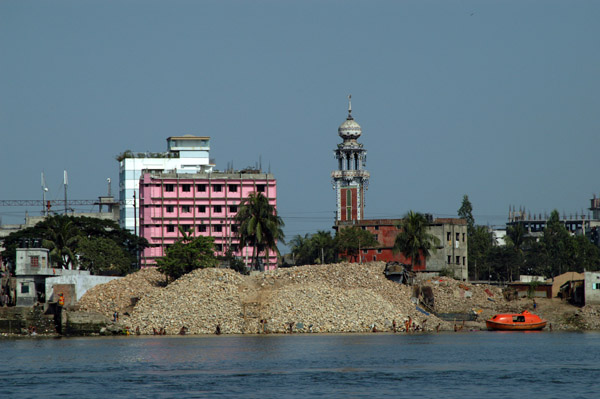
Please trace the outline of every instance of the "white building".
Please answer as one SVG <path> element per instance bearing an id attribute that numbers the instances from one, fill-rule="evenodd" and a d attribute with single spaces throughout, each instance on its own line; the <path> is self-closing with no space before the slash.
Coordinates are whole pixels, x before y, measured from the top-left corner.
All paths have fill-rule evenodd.
<path id="1" fill-rule="evenodd" d="M 184 136 L 175 136 L 167 138 L 167 152 L 161 153 L 134 153 L 130 151 L 126 151 L 118 157 L 119 163 L 119 199 L 122 205 L 120 209 L 120 226 L 134 232 L 134 228 L 139 231 L 139 222 L 137 210 L 139 206 L 139 181 L 143 170 L 164 172 L 169 171 L 175 171 L 179 173 L 203 173 L 212 172 L 214 162 L 209 158 L 210 146 L 210 137 L 203 137 L 186 135 Z"/>

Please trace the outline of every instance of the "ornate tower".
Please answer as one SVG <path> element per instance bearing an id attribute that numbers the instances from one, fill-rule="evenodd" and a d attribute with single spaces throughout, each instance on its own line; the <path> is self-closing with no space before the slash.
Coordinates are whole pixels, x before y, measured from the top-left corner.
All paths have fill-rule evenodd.
<path id="1" fill-rule="evenodd" d="M 331 172 L 333 188 L 336 190 L 336 223 L 341 222 L 358 220 L 362 220 L 364 216 L 364 192 L 368 187 L 369 172 L 364 169 L 366 162 L 366 151 L 361 144 L 356 141 L 362 132 L 360 125 L 352 118 L 351 95 L 348 95 L 349 100 L 348 116 L 338 129 L 338 134 L 343 140 L 334 151 L 335 157 L 338 161 L 338 169 Z"/>

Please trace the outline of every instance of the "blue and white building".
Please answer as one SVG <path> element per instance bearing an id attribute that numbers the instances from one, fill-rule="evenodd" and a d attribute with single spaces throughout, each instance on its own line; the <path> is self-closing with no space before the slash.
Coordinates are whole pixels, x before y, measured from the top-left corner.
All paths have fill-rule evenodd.
<path id="1" fill-rule="evenodd" d="M 161 153 L 134 153 L 127 150 L 118 157 L 119 165 L 119 199 L 122 205 L 120 209 L 120 226 L 134 232 L 136 225 L 139 232 L 139 211 L 139 182 L 143 170 L 155 172 L 196 173 L 211 173 L 215 163 L 209 158 L 210 146 L 210 137 L 185 135 L 182 136 L 167 137 L 167 152 Z"/>

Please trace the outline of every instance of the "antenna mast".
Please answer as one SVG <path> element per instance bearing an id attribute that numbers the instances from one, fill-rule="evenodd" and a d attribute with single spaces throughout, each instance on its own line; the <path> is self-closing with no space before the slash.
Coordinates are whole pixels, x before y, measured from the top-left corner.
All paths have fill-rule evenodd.
<path id="1" fill-rule="evenodd" d="M 65 203 L 64 214 L 67 215 L 68 204 L 67 203 L 67 195 L 68 179 L 67 172 L 68 171 L 64 170 L 64 191 Z"/>

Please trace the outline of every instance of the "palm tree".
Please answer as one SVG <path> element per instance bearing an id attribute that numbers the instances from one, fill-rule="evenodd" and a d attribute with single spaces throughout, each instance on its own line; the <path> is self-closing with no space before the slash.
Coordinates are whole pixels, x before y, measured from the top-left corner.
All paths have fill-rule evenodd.
<path id="1" fill-rule="evenodd" d="M 48 237 L 42 241 L 43 246 L 49 249 L 51 258 L 58 263 L 61 268 L 71 268 L 77 264 L 77 260 L 75 252 L 80 235 L 78 229 L 71 218 L 67 216 L 58 215 L 48 219 L 48 225 L 46 233 Z"/>
<path id="2" fill-rule="evenodd" d="M 252 257 L 254 266 L 258 267 L 259 254 L 263 251 L 268 260 L 269 250 L 274 250 L 279 256 L 279 251 L 276 244 L 278 240 L 284 241 L 284 234 L 282 228 L 284 224 L 283 220 L 278 216 L 275 208 L 269 204 L 268 199 L 260 193 L 250 193 L 241 205 L 235 219 L 239 225 L 238 234 L 240 241 L 240 248 L 252 246 L 253 250 Z"/>
<path id="3" fill-rule="evenodd" d="M 402 253 L 406 256 L 410 257 L 411 261 L 411 270 L 414 269 L 414 265 L 421 260 L 421 256 L 428 258 L 432 252 L 436 251 L 436 247 L 440 242 L 438 238 L 432 234 L 428 232 L 428 224 L 427 220 L 423 214 L 409 211 L 404 217 L 401 223 L 401 231 L 397 236 L 394 244 L 393 251 Z"/>

